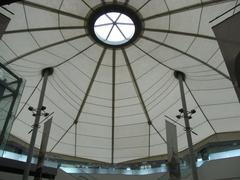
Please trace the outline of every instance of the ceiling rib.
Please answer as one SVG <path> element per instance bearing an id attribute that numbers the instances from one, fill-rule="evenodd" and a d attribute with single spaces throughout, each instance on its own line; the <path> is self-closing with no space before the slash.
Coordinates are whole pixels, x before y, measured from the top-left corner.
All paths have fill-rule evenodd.
<path id="1" fill-rule="evenodd" d="M 91 90 L 92 86 L 97 74 L 103 59 L 106 52 L 106 48 L 104 48 L 101 55 L 99 59 L 96 67 L 91 79 L 88 87 L 83 100 L 79 110 L 75 119 L 74 123 L 78 123 L 80 115 L 81 115 L 83 108 L 86 102 L 88 96 Z"/>
<path id="2" fill-rule="evenodd" d="M 141 36 L 142 38 L 155 43 L 163 46 L 178 52 L 191 58 L 192 59 L 197 61 L 213 70 L 224 77 L 225 78 L 231 81 L 230 77 L 228 76 L 224 73 L 214 67 L 200 59 L 181 50 L 172 46 L 166 44 L 150 38 L 145 36 Z"/>
<path id="3" fill-rule="evenodd" d="M 189 87 L 186 81 L 184 81 L 185 84 L 193 99 L 197 105 L 199 109 L 203 115 L 210 126 L 212 130 L 213 130 L 215 134 L 217 133 L 215 129 L 211 123 L 210 122 L 208 118 L 201 107 L 197 100 L 193 94 L 193 93 Z"/>
<path id="4" fill-rule="evenodd" d="M 26 53 L 10 60 L 4 64 L 6 66 L 18 60 L 30 55 L 40 51 L 60 44 L 71 41 L 82 38 L 86 37 L 89 34 L 83 34 L 85 35 L 76 36 L 71 38 L 65 39 L 61 41 L 56 42 L 42 47 Z"/>
<path id="5" fill-rule="evenodd" d="M 82 112 L 84 106 L 86 102 L 88 96 L 90 92 L 94 81 L 96 77 L 98 71 L 101 64 L 106 51 L 106 48 L 104 48 L 97 64 L 92 77 L 91 79 L 85 95 L 81 105 L 74 121 L 67 130 L 56 143 L 52 148 L 50 151 L 51 153 L 54 149 L 59 143 L 72 127 L 76 124 L 78 124 L 79 118 Z"/>
<path id="6" fill-rule="evenodd" d="M 101 0 L 101 1 L 104 6 L 106 2 L 104 1 L 106 0 Z"/>
<path id="7" fill-rule="evenodd" d="M 124 5 L 128 5 L 129 1 L 130 0 L 125 0 Z"/>
<path id="8" fill-rule="evenodd" d="M 192 33 L 183 32 L 179 31 L 169 30 L 160 29 L 150 28 L 144 28 L 145 31 L 158 32 L 173 34 L 188 36 L 202 38 L 212 40 L 218 40 L 214 37 L 205 35 Z"/>
<path id="9" fill-rule="evenodd" d="M 160 137 L 162 137 L 162 136 L 159 130 L 157 130 L 157 129 L 153 123 L 151 125 Z M 164 141 L 167 145 L 167 142 L 164 138 Z"/>
<path id="10" fill-rule="evenodd" d="M 156 62 L 169 69 L 173 71 L 174 71 L 176 70 L 172 68 L 161 62 L 145 51 L 141 48 L 135 44 L 133 45 L 141 51 L 152 59 L 156 61 Z"/>
<path id="11" fill-rule="evenodd" d="M 40 79 L 38 82 L 29 96 L 19 111 L 16 115 L 14 119 L 15 120 L 16 120 L 23 110 L 28 103 L 31 98 L 37 89 L 39 85 L 42 80 L 42 75 Z"/>
<path id="12" fill-rule="evenodd" d="M 32 32 L 48 31 L 57 30 L 65 30 L 80 29 L 84 29 L 87 27 L 83 26 L 63 26 L 61 27 L 50 27 L 38 28 L 22 29 L 7 31 L 3 33 L 6 34 L 12 34 L 17 33 Z"/>
<path id="13" fill-rule="evenodd" d="M 76 15 L 68 12 L 62 11 L 57 9 L 42 5 L 28 1 L 25 0 L 23 3 L 26 7 L 27 6 L 43 10 L 58 14 L 59 14 L 70 17 L 82 20 L 86 20 L 87 19 L 81 16 Z M 19 3 L 21 3 L 20 1 Z"/>
<path id="14" fill-rule="evenodd" d="M 122 50 L 126 64 L 130 75 L 135 88 L 135 90 L 137 94 L 139 100 L 143 110 L 146 117 L 147 121 L 148 124 L 154 127 L 154 125 L 153 125 L 149 115 L 144 101 L 137 82 L 133 71 L 130 63 L 126 52 L 124 48 L 122 48 Z M 161 139 L 166 143 L 167 143 L 166 141 L 161 134 L 157 131 Z M 155 130 L 157 129 L 155 128 L 154 128 Z"/>
<path id="15" fill-rule="evenodd" d="M 116 51 L 117 50 L 113 49 L 112 60 L 112 150 L 111 161 L 113 165 L 114 161 L 114 148 L 115 132 L 115 88 L 116 72 Z"/>
<path id="16" fill-rule="evenodd" d="M 62 65 L 76 57 L 81 54 L 88 49 L 92 47 L 95 43 L 93 43 L 84 49 L 78 52 L 74 55 L 62 62 L 54 66 L 54 68 L 58 67 Z"/>
<path id="17" fill-rule="evenodd" d="M 72 123 L 70 126 L 64 133 L 60 138 L 54 145 L 49 152 L 52 152 L 55 148 L 60 142 L 68 132 L 73 126 L 75 123 Z"/>
<path id="18" fill-rule="evenodd" d="M 236 0 L 212 0 L 210 1 L 202 2 L 200 3 L 188 6 L 177 9 L 162 13 L 150 16 L 143 19 L 143 21 L 145 21 L 161 17 L 170 15 L 179 13 L 200 8 L 210 6 L 217 4 L 229 2 L 234 1 Z"/>
<path id="19" fill-rule="evenodd" d="M 238 4 L 238 0 L 236 0 L 235 6 L 232 8 L 221 14 L 210 21 L 208 22 L 211 23 L 223 16 L 233 10 L 234 11 L 233 14 L 234 15 L 237 7 L 240 6 L 240 4 Z"/>
<path id="20" fill-rule="evenodd" d="M 93 11 L 93 8 L 84 0 L 80 0 L 92 11 Z"/>
<path id="21" fill-rule="evenodd" d="M 137 9 L 137 13 L 138 12 L 148 4 L 151 0 L 149 0 L 145 2 L 142 6 Z"/>

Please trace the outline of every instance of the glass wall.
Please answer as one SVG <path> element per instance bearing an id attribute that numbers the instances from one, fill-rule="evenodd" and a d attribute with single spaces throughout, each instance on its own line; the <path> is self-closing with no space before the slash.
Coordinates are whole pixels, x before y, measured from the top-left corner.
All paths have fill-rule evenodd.
<path id="1" fill-rule="evenodd" d="M 4 60 L 0 58 L 0 156 L 2 156 L 3 151 L 13 124 L 15 117 L 22 93 L 24 86 L 24 81 L 12 71 L 8 68 L 4 66 Z"/>

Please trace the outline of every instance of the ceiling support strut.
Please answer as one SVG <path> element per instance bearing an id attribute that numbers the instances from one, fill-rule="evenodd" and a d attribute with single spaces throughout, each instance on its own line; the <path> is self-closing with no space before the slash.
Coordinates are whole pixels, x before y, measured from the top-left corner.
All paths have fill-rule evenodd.
<path id="1" fill-rule="evenodd" d="M 37 49 L 33 50 L 21 55 L 10 60 L 4 64 L 6 66 L 10 64 L 15 62 L 16 61 L 21 59 L 25 57 L 38 52 L 46 49 L 52 47 L 65 43 L 71 41 L 78 39 L 83 38 L 87 36 L 87 34 L 83 34 L 83 35 L 76 36 L 71 38 L 62 40 L 54 43 L 43 46 Z"/>
<path id="2" fill-rule="evenodd" d="M 148 56 L 155 61 L 168 69 L 173 70 L 171 71 L 175 71 L 176 70 L 167 65 L 163 63 L 155 58 L 150 54 L 138 46 L 139 45 L 134 44 L 134 46 Z"/>
<path id="3" fill-rule="evenodd" d="M 193 147 L 191 132 L 191 126 L 190 128 L 189 118 L 188 114 L 186 101 L 185 96 L 184 88 L 185 74 L 179 71 L 175 71 L 174 74 L 175 78 L 178 79 L 179 83 L 181 97 L 183 110 L 184 119 L 185 123 L 186 133 L 188 143 L 188 147 L 190 158 L 190 163 L 192 170 L 192 176 L 193 180 L 198 180 L 197 167 L 196 169 L 195 157 Z"/>
<path id="4" fill-rule="evenodd" d="M 25 6 L 27 6 L 39 9 L 53 13 L 58 14 L 69 17 L 74 18 L 80 20 L 87 20 L 84 17 L 76 15 L 75 14 L 64 11 L 57 9 L 46 6 L 36 3 L 30 1 L 24 0 L 23 2 Z"/>
<path id="5" fill-rule="evenodd" d="M 216 37 L 209 36 L 201 34 L 193 33 L 184 32 L 171 30 L 162 29 L 150 28 L 144 28 L 145 31 L 155 32 L 166 33 L 180 35 L 194 37 L 206 39 L 211 40 L 215 40 L 213 41 L 217 40 Z"/>
<path id="6" fill-rule="evenodd" d="M 92 46 L 96 44 L 94 43 L 91 44 L 82 50 L 76 53 L 72 56 L 60 63 L 54 66 L 54 68 L 58 67 L 66 63 L 71 60 L 80 55 L 85 51 L 92 47 Z"/>
<path id="7" fill-rule="evenodd" d="M 5 31 L 4 34 L 13 34 L 18 33 L 31 32 L 35 32 L 50 31 L 65 30 L 75 30 L 84 29 L 87 27 L 83 26 L 60 26 L 62 27 L 56 26 L 58 27 L 43 27 L 37 28 L 21 29 L 15 30 Z"/>
<path id="8" fill-rule="evenodd" d="M 166 143 L 167 143 L 166 141 L 160 133 L 161 132 L 157 131 L 156 127 L 153 125 L 149 115 L 144 101 L 137 82 L 133 71 L 127 55 L 125 49 L 122 48 L 122 50 L 126 64 L 130 75 L 135 88 L 135 90 L 137 94 L 139 100 L 145 115 L 146 116 L 148 125 L 153 127 L 155 131 L 159 134 L 160 138 Z"/>
<path id="9" fill-rule="evenodd" d="M 215 129 L 208 118 L 204 112 L 202 108 L 198 102 L 196 98 L 191 90 L 186 82 L 187 81 L 184 81 L 185 85 L 189 91 L 193 99 L 197 105 L 199 109 L 202 113 L 209 125 L 215 134 L 217 133 Z"/>
<path id="10" fill-rule="evenodd" d="M 171 49 L 184 55 L 204 65 L 216 72 L 225 78 L 231 81 L 230 77 L 221 71 L 216 68 L 212 66 L 206 62 L 196 57 L 181 50 L 177 48 L 164 43 L 153 39 L 145 36 L 142 36 L 142 38 L 152 42 L 163 46 L 167 48 Z"/>
<path id="11" fill-rule="evenodd" d="M 147 17 L 142 20 L 144 21 L 151 20 L 157 18 L 165 16 L 167 16 L 179 13 L 188 11 L 196 9 L 203 7 L 211 6 L 217 4 L 229 2 L 234 1 L 236 0 L 210 0 L 212 1 L 208 1 L 195 4 L 188 6 L 183 7 L 169 11 L 161 13 Z"/>
<path id="12" fill-rule="evenodd" d="M 75 132 L 76 130 L 76 125 L 78 124 L 79 120 L 81 114 L 85 104 L 88 96 L 90 92 L 95 79 L 101 64 L 103 59 L 106 52 L 106 48 L 104 48 L 98 62 L 96 67 L 89 84 L 83 100 L 78 112 L 74 121 L 67 130 L 60 138 L 55 144 L 50 151 L 51 153 L 54 149 L 64 137 L 73 126 L 75 125 Z M 76 131 L 75 133 L 75 151 L 76 151 L 77 143 L 76 139 L 77 137 Z M 76 152 L 74 153 L 76 154 Z"/>
<path id="13" fill-rule="evenodd" d="M 113 165 L 114 161 L 114 147 L 115 131 L 115 88 L 116 72 L 116 50 L 114 49 L 113 48 L 112 64 L 112 147 L 111 162 Z"/>

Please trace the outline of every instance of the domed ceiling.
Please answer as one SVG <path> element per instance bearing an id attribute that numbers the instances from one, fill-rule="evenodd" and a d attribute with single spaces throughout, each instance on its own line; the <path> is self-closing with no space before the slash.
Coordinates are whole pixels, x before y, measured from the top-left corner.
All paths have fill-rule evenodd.
<path id="1" fill-rule="evenodd" d="M 42 80 L 41 72 L 43 68 L 54 67 L 54 73 L 49 77 L 44 102 L 48 112 L 53 113 L 53 122 L 47 152 L 51 152 L 111 163 L 115 163 L 167 153 L 165 123 L 165 115 L 175 119 L 179 109 L 182 108 L 178 81 L 173 74 L 175 70 L 181 71 L 186 74 L 185 92 L 188 109 L 195 109 L 196 113 L 190 121 L 191 126 L 198 135 L 193 135 L 194 144 L 216 133 L 234 131 L 239 131 L 240 123 L 240 106 L 218 45 L 211 28 L 215 24 L 230 16 L 238 10 L 233 10 L 211 23 L 208 22 L 236 5 L 236 0 L 109 0 L 29 0 L 5 6 L 12 14 L 1 9 L 1 12 L 12 19 L 0 43 L 1 57 L 5 64 L 23 77 L 26 81 L 26 86 L 23 93 L 19 109 L 20 113 L 14 123 L 11 133 L 29 144 L 31 136 L 28 132 L 33 128 L 34 118 L 28 110 L 29 106 L 37 107 L 38 100 L 40 93 Z M 90 22 L 95 21 L 99 14 L 111 13 L 111 9 L 106 10 L 105 6 L 111 6 L 115 12 L 126 15 L 135 23 L 139 20 L 138 25 L 134 24 L 136 34 L 132 35 L 125 26 L 132 26 L 131 21 L 121 21 L 112 16 L 105 21 L 90 27 Z M 178 144 L 180 151 L 187 148 L 187 143 L 185 131 L 181 126 L 177 126 Z M 99 31 L 106 39 L 100 42 L 93 28 L 100 25 L 111 27 Z M 40 141 L 42 134 L 42 124 L 40 124 L 36 146 L 40 148 Z M 120 41 L 121 45 L 112 44 L 107 41 Z M 184 120 L 180 118 L 179 123 L 184 125 Z M 80 117 L 76 119 L 78 113 Z"/>

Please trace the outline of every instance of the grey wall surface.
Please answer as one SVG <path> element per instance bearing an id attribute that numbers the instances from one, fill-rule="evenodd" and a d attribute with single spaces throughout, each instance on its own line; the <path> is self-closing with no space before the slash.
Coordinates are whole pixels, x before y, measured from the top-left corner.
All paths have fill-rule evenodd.
<path id="1" fill-rule="evenodd" d="M 229 180 L 232 179 L 236 179 L 240 180 L 240 159 L 239 157 L 237 158 L 233 158 L 218 160 L 214 161 L 210 161 L 203 165 L 199 170 L 199 175 L 200 179 L 207 180 L 221 180 L 225 179 Z"/>
<path id="2" fill-rule="evenodd" d="M 237 158 L 230 158 L 226 159 L 209 161 L 207 162 L 202 166 L 198 169 L 199 179 L 202 180 L 240 180 L 240 157 L 235 157 Z M 127 176 L 119 175 L 115 176 L 109 175 L 93 175 L 99 180 L 160 180 L 163 178 L 159 178 L 163 175 L 157 174 L 153 174 L 155 175 L 143 176 Z M 189 177 L 187 178 L 181 180 L 190 180 L 193 178 Z M 165 178 L 162 180 L 166 180 Z"/>
<path id="3" fill-rule="evenodd" d="M 153 175 L 136 176 L 118 175 L 114 175 L 114 177 L 111 175 L 96 175 L 94 176 L 98 179 L 96 180 L 161 180 L 159 179 L 162 175 L 157 174 L 153 174 Z"/>
<path id="4" fill-rule="evenodd" d="M 64 171 L 59 170 L 57 176 L 54 178 L 57 180 L 76 180 L 76 178 L 74 178 L 70 175 L 63 172 Z"/>
<path id="5" fill-rule="evenodd" d="M 16 174 L 14 174 L 3 172 L 0 171 L 0 180 L 22 180 L 22 175 Z M 33 177 L 29 177 L 29 180 L 33 180 Z M 44 179 L 42 180 L 46 180 L 48 179 Z M 66 178 L 65 180 L 67 180 Z"/>
<path id="6" fill-rule="evenodd" d="M 209 161 L 199 168 L 199 179 L 202 180 L 240 180 L 240 157 L 235 157 L 237 158 L 231 158 L 219 160 Z M 95 174 L 91 175 L 93 176 L 98 180 L 162 180 L 161 176 L 163 176 L 163 174 L 157 174 L 142 176 L 137 176 L 115 175 L 104 175 Z M 0 171 L 0 180 L 20 180 L 22 176 L 20 175 L 5 173 Z M 76 180 L 74 177 L 59 170 L 58 174 L 55 179 L 58 180 Z M 193 178 L 189 177 L 181 180 L 190 180 Z M 32 180 L 32 178 L 28 179 Z M 78 178 L 81 179 L 83 178 Z M 165 180 L 167 179 L 162 179 Z"/>

